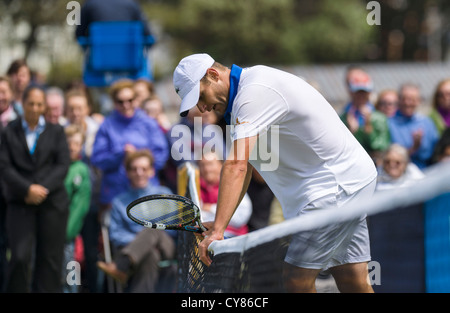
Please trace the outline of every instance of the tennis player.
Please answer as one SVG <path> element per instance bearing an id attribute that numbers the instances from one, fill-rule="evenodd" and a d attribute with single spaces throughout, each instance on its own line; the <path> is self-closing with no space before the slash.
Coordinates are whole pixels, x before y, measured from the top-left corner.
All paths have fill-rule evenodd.
<path id="1" fill-rule="evenodd" d="M 286 219 L 313 212 L 318 209 L 340 207 L 371 195 L 375 189 L 377 172 L 373 161 L 341 121 L 334 109 L 317 90 L 300 78 L 283 71 L 261 65 L 243 69 L 236 65 L 229 68 L 222 65 L 206 54 L 194 54 L 181 60 L 174 72 L 173 82 L 176 91 L 181 98 L 180 116 L 185 116 L 191 108 L 197 106 L 202 113 L 213 110 L 223 116 L 231 127 L 232 146 L 222 168 L 217 210 L 214 222 L 204 224 L 208 228 L 199 247 L 201 261 L 209 266 L 212 262 L 208 254 L 208 247 L 214 240 L 223 240 L 223 234 L 235 210 L 246 191 L 250 180 L 253 166 L 264 178 L 281 204 Z M 335 279 L 340 292 L 374 292 L 369 283 L 367 263 L 370 259 L 369 239 L 365 215 L 359 219 L 294 235 L 285 258 L 286 265 L 284 270 L 287 290 L 291 292 L 315 292 L 315 279 L 322 270 L 329 270 Z M 279 136 L 276 145 L 267 140 L 269 147 L 279 147 L 279 151 L 270 151 L 278 160 L 277 167 L 264 170 L 265 160 L 257 155 L 250 156 L 254 147 L 261 143 L 263 137 L 270 138 L 275 125 Z"/>

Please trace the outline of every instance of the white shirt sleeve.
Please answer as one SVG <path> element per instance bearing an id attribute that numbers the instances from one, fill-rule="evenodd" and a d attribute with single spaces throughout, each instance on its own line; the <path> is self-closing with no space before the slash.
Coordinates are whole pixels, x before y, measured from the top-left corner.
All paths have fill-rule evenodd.
<path id="1" fill-rule="evenodd" d="M 232 123 L 235 127 L 233 137 L 233 141 L 238 139 L 252 137 L 262 133 L 266 132 L 271 125 L 277 125 L 278 121 L 282 119 L 288 112 L 288 105 L 284 98 L 277 92 L 273 89 L 264 85 L 254 84 L 245 87 L 238 95 L 235 100 L 235 107 L 233 108 Z"/>
<path id="2" fill-rule="evenodd" d="M 229 224 L 233 227 L 238 228 L 248 223 L 252 213 L 252 202 L 250 198 L 246 192 L 243 198 L 232 217 Z M 211 204 L 209 211 L 201 210 L 201 218 L 203 222 L 214 221 L 216 212 L 217 204 Z"/>

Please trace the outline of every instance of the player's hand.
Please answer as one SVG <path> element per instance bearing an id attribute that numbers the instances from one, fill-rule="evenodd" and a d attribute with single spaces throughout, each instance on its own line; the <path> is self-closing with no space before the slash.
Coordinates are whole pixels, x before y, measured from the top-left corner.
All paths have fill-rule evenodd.
<path id="1" fill-rule="evenodd" d="M 199 253 L 200 259 L 205 265 L 210 266 L 212 262 L 211 258 L 209 257 L 208 250 L 210 244 L 214 241 L 219 240 L 223 240 L 224 238 L 223 233 L 215 232 L 213 227 L 213 223 L 204 223 L 204 225 L 208 230 L 202 233 L 203 239 L 200 243 L 199 246 Z"/>

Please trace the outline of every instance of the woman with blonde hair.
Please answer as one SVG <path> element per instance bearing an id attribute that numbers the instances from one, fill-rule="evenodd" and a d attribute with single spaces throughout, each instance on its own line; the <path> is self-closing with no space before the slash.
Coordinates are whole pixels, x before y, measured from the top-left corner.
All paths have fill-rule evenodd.
<path id="1" fill-rule="evenodd" d="M 450 78 L 441 81 L 437 86 L 433 97 L 432 108 L 430 114 L 431 118 L 435 124 L 440 134 L 442 134 L 446 127 L 450 127 Z"/>
<path id="2" fill-rule="evenodd" d="M 100 193 L 100 203 L 104 208 L 109 206 L 114 196 L 128 189 L 129 183 L 123 163 L 128 154 L 139 149 L 147 149 L 151 151 L 154 157 L 154 166 L 157 173 L 164 167 L 169 155 L 168 143 L 164 134 L 155 120 L 147 116 L 142 110 L 138 110 L 134 105 L 136 94 L 133 81 L 126 79 L 115 82 L 110 89 L 110 95 L 114 104 L 114 109 L 109 116 L 107 116 L 97 132 L 94 143 L 91 159 L 92 164 L 97 167 L 102 171 L 102 181 Z"/>

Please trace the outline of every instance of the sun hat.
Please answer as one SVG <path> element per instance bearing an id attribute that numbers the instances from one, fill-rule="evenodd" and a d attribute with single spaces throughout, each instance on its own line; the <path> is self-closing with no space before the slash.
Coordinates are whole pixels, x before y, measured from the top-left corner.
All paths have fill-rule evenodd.
<path id="1" fill-rule="evenodd" d="M 359 74 L 353 76 L 349 81 L 349 87 L 352 92 L 363 91 L 369 92 L 373 91 L 373 82 L 368 74 L 364 73 L 357 73 Z"/>
<path id="2" fill-rule="evenodd" d="M 198 104 L 200 93 L 200 80 L 205 76 L 206 72 L 214 63 L 214 59 L 207 54 L 203 53 L 201 54 L 194 54 L 186 57 L 181 60 L 175 70 L 173 76 L 173 82 L 175 90 L 182 100 L 180 107 L 180 114 L 183 118 L 187 115 L 190 109 Z"/>

